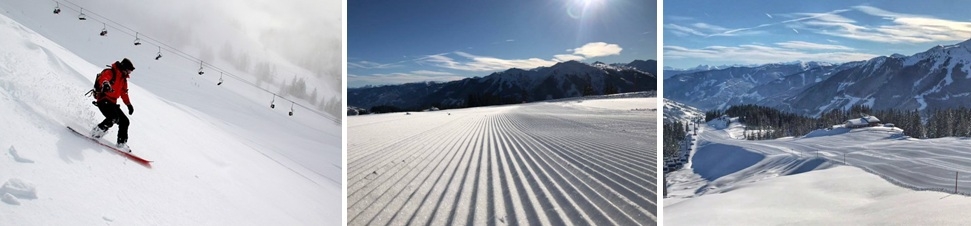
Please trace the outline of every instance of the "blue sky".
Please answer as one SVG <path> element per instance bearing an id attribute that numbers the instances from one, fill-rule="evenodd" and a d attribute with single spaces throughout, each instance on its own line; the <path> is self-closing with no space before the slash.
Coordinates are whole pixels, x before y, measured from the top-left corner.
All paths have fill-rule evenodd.
<path id="1" fill-rule="evenodd" d="M 524 69 L 552 65 L 559 61 L 576 60 L 587 62 L 627 63 L 636 59 L 657 59 L 657 1 L 633 0 L 524 0 L 468 1 L 441 0 L 397 1 L 351 0 L 347 2 L 348 87 L 428 81 L 450 81 L 467 77 L 480 76 L 514 67 Z"/>
<path id="2" fill-rule="evenodd" d="M 925 51 L 937 45 L 949 45 L 971 39 L 971 14 L 967 7 L 970 2 L 946 1 L 747 1 L 712 1 L 680 0 L 665 2 L 663 16 L 663 62 L 665 67 L 686 68 L 702 65 L 760 64 L 797 61 L 819 61 L 837 63 L 861 60 L 897 53 L 909 55 Z"/>

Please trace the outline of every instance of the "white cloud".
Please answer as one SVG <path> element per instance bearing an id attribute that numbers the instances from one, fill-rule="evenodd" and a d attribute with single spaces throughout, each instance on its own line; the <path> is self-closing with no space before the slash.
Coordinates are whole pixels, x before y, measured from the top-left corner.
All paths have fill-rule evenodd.
<path id="1" fill-rule="evenodd" d="M 381 69 L 392 68 L 401 66 L 402 65 L 392 64 L 384 64 L 368 61 L 360 61 L 356 62 L 349 62 L 347 63 L 349 68 L 373 69 Z"/>
<path id="2" fill-rule="evenodd" d="M 731 30 L 720 26 L 708 24 L 706 23 L 699 23 L 701 22 L 692 24 L 694 27 L 712 32 L 718 33 L 725 32 Z"/>
<path id="3" fill-rule="evenodd" d="M 817 20 L 838 23 L 852 23 L 856 21 L 839 15 L 839 13 L 847 12 L 851 10 L 845 9 L 841 9 L 823 13 L 797 13 L 790 15 L 797 18 L 792 19 L 780 22 L 783 23 L 790 23 L 803 21 L 810 20 Z"/>
<path id="4" fill-rule="evenodd" d="M 418 70 L 416 71 L 412 71 L 411 73 L 418 75 L 438 76 L 444 76 L 455 75 L 455 74 L 448 72 L 435 71 L 425 70 Z"/>
<path id="5" fill-rule="evenodd" d="M 778 16 L 793 18 L 779 22 L 734 29 L 730 29 L 705 23 L 695 23 L 689 26 L 674 24 L 668 24 L 664 27 L 677 36 L 685 37 L 694 35 L 705 37 L 755 35 L 764 33 L 761 28 L 779 25 L 787 26 L 797 33 L 808 31 L 825 35 L 873 42 L 890 43 L 919 43 L 949 41 L 963 41 L 971 37 L 971 22 L 942 19 L 931 16 L 893 12 L 870 6 L 856 6 L 849 8 L 820 13 L 810 12 L 806 13 L 774 14 Z M 884 22 L 879 24 L 870 24 L 851 19 L 841 15 L 850 12 L 858 12 L 864 16 L 874 17 L 863 21 L 879 21 Z M 765 15 L 769 17 L 774 17 L 770 14 Z"/>
<path id="6" fill-rule="evenodd" d="M 521 59 L 504 59 L 493 57 L 476 55 L 460 51 L 431 55 L 420 58 L 416 62 L 422 65 L 429 64 L 434 66 L 456 70 L 469 71 L 497 71 L 512 68 L 528 69 L 540 67 L 551 66 L 559 62 L 574 60 L 582 60 L 590 58 L 614 55 L 619 55 L 623 48 L 616 44 L 612 44 L 601 42 L 592 42 L 577 48 L 565 50 L 573 54 L 556 54 L 550 59 L 533 58 Z M 459 56 L 454 58 L 449 55 Z"/>
<path id="7" fill-rule="evenodd" d="M 434 64 L 437 66 L 449 68 L 457 67 L 455 66 L 459 64 L 455 60 L 444 55 L 448 53 L 441 53 L 443 54 L 438 54 L 426 56 L 421 58 L 416 61 L 420 64 L 422 64 L 422 62 L 426 62 Z"/>
<path id="8" fill-rule="evenodd" d="M 790 41 L 784 42 L 776 43 L 776 45 L 787 48 L 794 49 L 819 50 L 840 50 L 851 51 L 856 49 L 850 47 L 839 45 L 823 44 L 815 43 L 800 41 Z"/>
<path id="9" fill-rule="evenodd" d="M 866 15 L 889 21 L 890 24 L 873 25 L 865 24 L 834 14 L 819 15 L 811 14 L 804 14 L 815 16 L 799 21 L 801 25 L 817 33 L 840 37 L 867 41 L 887 43 L 920 43 L 946 41 L 962 41 L 971 37 L 971 22 L 949 20 L 936 18 L 932 16 L 908 14 L 892 12 L 870 6 L 857 6 L 850 8 Z"/>
<path id="10" fill-rule="evenodd" d="M 765 13 L 766 16 L 771 19 L 772 18 L 774 17 L 768 13 Z"/>
<path id="11" fill-rule="evenodd" d="M 610 44 L 602 42 L 591 42 L 593 43 L 588 43 L 581 47 L 572 50 L 573 54 L 582 55 L 587 58 L 596 57 L 615 55 L 619 55 L 622 49 L 619 45 L 615 44 Z"/>
<path id="12" fill-rule="evenodd" d="M 783 14 L 783 16 L 792 17 L 798 17 L 798 18 L 772 23 L 760 24 L 755 26 L 732 29 L 701 22 L 697 22 L 691 25 L 694 28 L 673 24 L 667 24 L 666 27 L 674 34 L 682 37 L 692 35 L 707 37 L 727 36 L 730 37 L 739 36 L 758 35 L 765 34 L 765 31 L 759 30 L 762 28 L 792 23 L 807 20 L 816 19 L 833 22 L 841 22 L 852 21 L 836 14 L 850 10 L 844 9 L 842 10 L 837 10 L 825 13 L 807 13 Z M 773 18 L 770 14 L 766 13 L 766 16 Z M 793 30 L 797 33 L 799 31 Z"/>
<path id="13" fill-rule="evenodd" d="M 683 36 L 687 36 L 688 34 L 700 36 L 706 36 L 708 35 L 694 29 L 682 26 L 675 24 L 667 24 L 665 27 L 674 31 L 676 35 Z"/>
<path id="14" fill-rule="evenodd" d="M 455 51 L 454 54 L 470 60 L 462 62 L 443 55 L 434 55 L 424 58 L 424 61 L 439 67 L 447 68 L 456 70 L 471 71 L 494 71 L 503 70 L 511 68 L 533 68 L 552 65 L 558 62 L 551 60 L 545 60 L 537 58 L 521 59 L 502 59 L 493 57 L 479 56 L 459 51 Z"/>
<path id="15" fill-rule="evenodd" d="M 693 23 L 688 27 L 675 24 L 667 24 L 665 27 L 674 34 L 680 36 L 686 36 L 693 35 L 705 37 L 724 36 L 732 36 L 753 35 L 762 34 L 765 32 L 755 30 L 753 29 L 772 25 L 770 24 L 765 24 L 749 28 L 745 28 L 731 29 L 706 23 Z"/>
<path id="16" fill-rule="evenodd" d="M 696 19 L 692 17 L 681 16 L 669 15 L 665 15 L 666 18 L 669 18 L 665 20 L 672 21 L 688 21 Z"/>
<path id="17" fill-rule="evenodd" d="M 428 81 L 443 82 L 459 80 L 467 77 L 465 77 L 446 72 L 431 71 L 425 70 L 420 70 L 416 71 L 399 73 L 379 74 L 374 74 L 366 76 L 362 76 L 350 74 L 348 76 L 348 85 L 352 87 L 367 85 L 403 84 L 407 83 L 424 82 Z"/>
<path id="18" fill-rule="evenodd" d="M 558 60 L 559 61 L 565 61 L 576 60 L 578 61 L 586 59 L 582 56 L 575 55 L 571 54 L 556 54 L 558 55 L 554 55 L 554 59 Z"/>
<path id="19" fill-rule="evenodd" d="M 820 52 L 806 51 L 807 49 L 818 50 L 829 48 L 842 48 L 838 46 L 800 42 L 785 42 L 776 44 L 778 46 L 754 45 L 724 46 L 710 46 L 698 49 L 689 48 L 678 46 L 664 46 L 664 55 L 666 59 L 676 60 L 679 59 L 697 59 L 716 62 L 723 62 L 733 64 L 760 64 L 795 61 L 847 62 L 852 61 L 865 60 L 878 56 L 871 54 L 848 51 L 838 51 Z"/>

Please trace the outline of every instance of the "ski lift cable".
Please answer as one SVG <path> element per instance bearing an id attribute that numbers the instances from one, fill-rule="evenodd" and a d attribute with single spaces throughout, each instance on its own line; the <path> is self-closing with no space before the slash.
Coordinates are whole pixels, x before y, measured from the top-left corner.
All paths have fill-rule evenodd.
<path id="1" fill-rule="evenodd" d="M 228 76 L 265 92 L 279 96 L 283 99 L 293 102 L 293 100 L 259 86 L 248 80 L 244 79 L 217 66 L 207 62 L 166 44 L 147 35 L 141 34 L 133 29 L 127 27 L 105 17 L 93 12 L 90 13 L 114 24 L 118 24 L 119 27 L 135 32 L 135 36 L 127 32 L 122 32 L 128 35 L 136 38 L 143 38 L 151 41 L 146 41 L 146 43 L 151 42 L 160 48 L 163 46 L 170 51 L 187 60 L 202 62 L 201 64 L 212 69 L 213 70 L 218 71 Z M 308 107 L 302 104 L 296 104 L 296 105 L 329 119 L 340 125 L 340 119 L 329 114 L 321 112 L 314 108 Z M 76 3 L 64 0 L 67 2 L 81 8 Z M 113 28 L 121 30 L 119 28 L 112 26 Z M 284 69 L 286 73 L 290 71 Z"/>
<path id="2" fill-rule="evenodd" d="M 242 82 L 253 87 L 268 93 L 278 96 L 287 101 L 295 102 L 295 101 L 259 86 L 248 80 L 242 78 L 210 63 L 206 63 L 200 59 L 155 39 L 143 34 L 131 34 L 134 33 L 138 33 L 137 31 L 89 10 L 87 13 L 91 14 L 104 20 L 94 19 L 96 18 L 88 18 L 96 21 L 103 22 L 105 26 L 115 29 L 126 35 L 138 38 L 143 38 L 151 41 L 146 41 L 146 43 L 152 43 L 161 49 L 163 46 L 169 51 L 186 60 L 203 62 L 204 65 Z M 298 106 L 303 108 L 329 119 L 340 125 L 340 119 L 329 114 L 321 112 L 314 108 L 309 107 L 302 104 L 295 104 Z M 80 13 L 80 6 L 72 2 L 66 0 L 62 0 L 77 7 L 77 10 L 69 6 L 64 7 Z M 114 25 L 107 25 L 108 22 L 112 23 Z"/>
<path id="3" fill-rule="evenodd" d="M 248 80 L 240 77 L 221 68 L 200 59 L 162 42 L 151 37 L 140 33 L 135 30 L 94 12 L 89 9 L 84 13 L 93 15 L 101 19 L 87 17 L 86 20 L 92 20 L 103 23 L 104 27 L 110 27 L 126 35 L 147 40 L 142 42 L 153 44 L 160 49 L 165 49 L 179 57 L 190 61 L 199 62 L 213 70 L 218 71 L 227 76 L 235 79 L 260 90 L 279 97 L 284 100 L 289 101 L 296 105 L 330 120 L 339 125 L 341 124 L 340 118 L 320 111 L 314 108 L 306 106 L 284 96 L 271 91 L 259 86 Z M 53 1 L 59 6 L 59 2 L 62 1 L 72 5 L 78 9 L 65 5 L 63 8 L 81 13 L 81 6 L 70 1 L 65 0 Z M 113 23 L 109 26 L 107 23 Z"/>
<path id="4" fill-rule="evenodd" d="M 169 51 L 178 53 L 183 55 L 183 58 L 187 58 L 188 60 L 198 62 L 203 61 L 205 66 L 228 74 L 232 77 L 239 79 L 242 78 L 237 77 L 231 73 L 216 66 L 203 60 L 193 56 L 167 44 L 135 30 L 105 17 L 89 10 L 88 12 L 111 23 L 118 25 L 118 27 L 110 26 L 116 29 L 123 29 L 121 28 L 132 32 L 124 32 L 130 36 L 137 36 L 132 33 L 139 33 L 137 38 L 141 38 L 145 40 L 149 40 L 157 46 L 161 47 L 163 46 Z M 81 9 L 81 6 L 77 4 L 67 0 L 60 0 L 71 4 Z M 293 73 L 291 70 L 281 69 L 287 74 Z M 264 91 L 271 92 L 269 91 L 264 89 Z M 58 1 L 52 0 L 56 2 Z"/>
<path id="5" fill-rule="evenodd" d="M 93 21 L 102 22 L 104 26 L 112 29 L 125 35 L 135 38 L 149 38 L 145 36 L 145 35 L 117 23 L 90 11 L 86 11 L 103 19 L 88 18 Z M 142 41 L 143 44 L 152 44 L 158 47 L 160 51 L 159 52 L 163 49 L 176 55 L 184 59 L 192 61 L 198 61 L 192 59 L 198 59 L 188 54 L 156 40 L 152 39 L 151 41 Z M 77 12 L 81 11 L 70 6 L 65 6 L 66 9 Z M 112 23 L 112 25 L 107 25 L 107 23 Z M 71 2 L 65 1 L 69 3 Z"/>
<path id="6" fill-rule="evenodd" d="M 195 62 L 202 62 L 205 66 L 227 74 L 237 79 L 243 80 L 243 79 L 225 70 L 182 51 L 165 43 L 137 31 L 89 10 L 88 12 L 103 19 L 105 21 L 98 21 L 106 24 L 105 20 L 116 25 L 108 26 L 118 30 L 127 30 L 132 32 L 126 32 L 122 31 L 123 33 L 136 38 L 142 38 L 149 41 L 144 41 L 147 43 L 151 42 L 160 48 L 164 46 L 168 51 L 182 55 L 182 57 Z M 80 8 L 80 6 L 72 2 L 65 0 L 61 0 Z M 284 73 L 292 73 L 292 71 L 284 69 Z M 272 93 L 273 92 L 263 89 L 264 91 Z M 255 84 L 250 83 L 250 84 L 255 86 Z M 79 10 L 72 10 L 80 12 Z M 94 20 L 98 19 L 91 19 Z"/>

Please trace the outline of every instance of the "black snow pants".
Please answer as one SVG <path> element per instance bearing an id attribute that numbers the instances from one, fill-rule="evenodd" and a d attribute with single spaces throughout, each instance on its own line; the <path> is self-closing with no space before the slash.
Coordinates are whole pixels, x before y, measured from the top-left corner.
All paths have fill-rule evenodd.
<path id="1" fill-rule="evenodd" d="M 126 143 L 128 139 L 128 129 L 130 122 L 127 117 L 121 109 L 119 104 L 115 104 L 110 102 L 106 100 L 101 100 L 97 102 L 97 106 L 102 114 L 107 118 L 97 126 L 104 131 L 107 131 L 113 124 L 117 123 L 119 126 L 118 139 L 117 143 Z"/>

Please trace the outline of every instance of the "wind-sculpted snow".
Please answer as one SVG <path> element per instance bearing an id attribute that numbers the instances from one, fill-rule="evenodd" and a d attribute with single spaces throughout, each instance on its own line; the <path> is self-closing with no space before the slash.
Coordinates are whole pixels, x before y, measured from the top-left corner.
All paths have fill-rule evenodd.
<path id="1" fill-rule="evenodd" d="M 697 153 L 694 156 L 693 171 L 711 182 L 705 189 L 725 188 L 772 177 L 799 173 L 836 164 L 843 164 L 856 167 L 877 175 L 894 184 L 916 190 L 930 190 L 954 193 L 957 181 L 957 193 L 971 196 L 971 149 L 968 138 L 944 138 L 919 140 L 904 136 L 899 128 L 877 127 L 850 129 L 839 127 L 828 130 L 817 130 L 804 137 L 757 141 L 737 140 L 741 131 L 734 123 L 730 128 L 722 130 L 706 127 L 707 132 L 701 134 Z M 719 171 L 715 178 L 706 172 L 716 169 L 727 163 L 704 162 L 697 161 L 711 154 L 717 154 L 720 159 L 741 159 L 746 161 L 733 161 L 733 165 L 749 165 L 743 169 L 731 168 Z M 757 163 L 751 163 L 753 153 L 766 157 Z M 699 194 L 709 192 L 705 190 L 697 190 Z"/>
<path id="2" fill-rule="evenodd" d="M 765 156 L 760 154 L 754 153 L 737 146 L 718 144 L 710 144 L 705 149 L 701 149 L 696 152 L 692 161 L 695 166 L 694 171 L 705 179 L 711 181 L 717 180 L 720 177 L 734 173 L 749 167 L 763 160 Z"/>
<path id="3" fill-rule="evenodd" d="M 745 131 L 740 123 L 732 123 L 726 127 L 724 121 L 716 119 L 701 127 L 692 157 L 686 168 L 666 174 L 665 224 L 676 225 L 779 225 L 783 224 L 864 225 L 902 224 L 911 225 L 953 225 L 968 221 L 969 217 L 963 210 L 967 209 L 969 197 L 954 195 L 956 181 L 958 193 L 965 195 L 971 193 L 971 149 L 968 145 L 969 138 L 949 138 L 918 140 L 904 136 L 899 128 L 877 127 L 850 129 L 839 126 L 829 129 L 813 131 L 805 136 L 757 141 L 741 140 Z"/>
<path id="4" fill-rule="evenodd" d="M 525 225 L 587 225 L 591 224 L 636 225 L 656 224 L 656 112 L 638 109 L 656 108 L 654 97 L 552 102 L 431 112 L 401 113 L 348 117 L 348 217 L 348 225 L 420 224 L 447 225 L 463 224 L 480 225 L 518 224 Z"/>
<path id="5" fill-rule="evenodd" d="M 708 195 L 687 199 L 671 198 L 665 199 L 664 214 L 664 225 L 965 225 L 971 218 L 965 211 L 971 207 L 971 197 L 960 196 L 932 191 L 916 191 L 891 184 L 877 176 L 851 166 L 837 166 L 829 169 L 813 171 L 801 174 L 767 179 L 763 181 L 737 186 L 735 190 L 715 195 Z"/>

